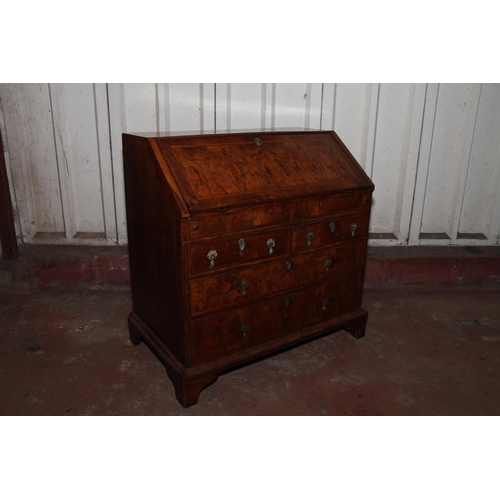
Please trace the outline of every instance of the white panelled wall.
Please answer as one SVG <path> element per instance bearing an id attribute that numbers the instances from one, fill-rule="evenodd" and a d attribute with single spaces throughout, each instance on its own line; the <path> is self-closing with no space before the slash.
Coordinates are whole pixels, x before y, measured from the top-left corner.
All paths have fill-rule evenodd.
<path id="1" fill-rule="evenodd" d="M 0 122 L 14 206 L 17 233 L 25 243 L 78 244 L 123 244 L 127 243 L 122 164 L 121 136 L 122 132 L 215 131 L 221 132 L 256 129 L 303 128 L 336 131 L 375 183 L 374 202 L 370 227 L 370 244 L 381 245 L 419 244 L 460 245 L 498 245 L 500 228 L 500 84 L 279 84 L 0 84 Z"/>

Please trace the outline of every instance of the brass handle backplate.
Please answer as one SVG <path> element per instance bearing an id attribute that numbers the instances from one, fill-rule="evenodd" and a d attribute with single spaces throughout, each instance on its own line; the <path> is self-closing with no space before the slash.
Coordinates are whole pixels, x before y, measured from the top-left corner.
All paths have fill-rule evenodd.
<path id="1" fill-rule="evenodd" d="M 275 244 L 275 240 L 271 238 L 267 241 L 267 247 L 269 250 L 269 254 L 272 255 L 274 250 Z"/>
<path id="2" fill-rule="evenodd" d="M 215 260 L 217 257 L 217 253 L 215 249 L 211 249 L 207 254 L 207 258 L 209 259 L 210 263 L 210 268 L 213 268 L 215 265 Z"/>
<path id="3" fill-rule="evenodd" d="M 325 312 L 326 312 L 326 306 L 328 305 L 329 299 L 327 298 L 323 298 L 322 303 L 322 311 Z"/>
<path id="4" fill-rule="evenodd" d="M 242 333 L 242 337 L 245 338 L 247 338 L 248 324 L 244 323 L 240 326 L 240 332 Z"/>
<path id="5" fill-rule="evenodd" d="M 314 233 L 312 231 L 308 231 L 306 235 L 307 245 L 310 246 L 312 245 L 312 240 L 314 236 Z"/>
<path id="6" fill-rule="evenodd" d="M 247 294 L 247 290 L 249 286 L 249 282 L 247 279 L 243 279 L 240 283 L 240 288 L 241 288 L 243 293 L 242 293 L 245 298 Z"/>

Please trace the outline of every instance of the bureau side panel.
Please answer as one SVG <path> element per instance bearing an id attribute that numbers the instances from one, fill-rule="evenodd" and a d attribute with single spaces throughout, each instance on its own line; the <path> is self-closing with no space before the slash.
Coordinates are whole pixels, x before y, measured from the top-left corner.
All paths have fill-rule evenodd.
<path id="1" fill-rule="evenodd" d="M 184 316 L 182 281 L 182 269 L 180 211 L 157 162 L 147 139 L 123 135 L 123 146 L 126 208 L 133 307 L 134 311 L 181 363 L 186 364 L 186 351 L 183 332 Z"/>

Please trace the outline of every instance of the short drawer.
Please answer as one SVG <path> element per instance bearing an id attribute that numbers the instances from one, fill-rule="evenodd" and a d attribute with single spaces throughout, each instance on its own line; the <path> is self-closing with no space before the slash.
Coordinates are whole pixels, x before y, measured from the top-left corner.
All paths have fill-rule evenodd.
<path id="1" fill-rule="evenodd" d="M 220 309 L 228 306 L 241 305 L 278 293 L 324 280 L 337 276 L 362 269 L 366 250 L 366 240 L 354 240 L 342 244 L 316 251 L 294 255 L 269 262 L 249 266 L 229 272 L 213 274 L 193 279 L 189 281 L 191 312 L 193 316 Z"/>
<path id="2" fill-rule="evenodd" d="M 330 218 L 319 222 L 313 222 L 293 227 L 292 232 L 292 252 L 298 252 L 305 250 L 318 248 L 357 238 L 366 238 L 368 234 L 369 216 L 369 212 L 365 212 Z"/>
<path id="3" fill-rule="evenodd" d="M 338 316 L 354 311 L 360 307 L 360 303 L 362 284 L 362 273 L 360 272 L 320 284 L 297 292 L 289 296 L 287 302 L 289 306 L 291 320 L 294 330 L 298 330 L 328 321 Z"/>
<path id="4" fill-rule="evenodd" d="M 290 228 L 282 228 L 259 233 L 234 235 L 189 243 L 189 265 L 190 273 L 194 274 L 236 266 L 255 261 L 288 254 L 290 245 Z"/>

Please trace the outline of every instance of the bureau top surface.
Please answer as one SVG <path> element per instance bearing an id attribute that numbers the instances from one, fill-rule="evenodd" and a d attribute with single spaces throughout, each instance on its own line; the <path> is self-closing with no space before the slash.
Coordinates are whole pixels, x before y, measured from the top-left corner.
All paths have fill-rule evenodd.
<path id="1" fill-rule="evenodd" d="M 156 141 L 164 161 L 172 176 L 180 193 L 190 211 L 196 211 L 255 204 L 349 190 L 372 189 L 373 184 L 342 142 L 334 132 L 256 132 L 176 137 L 157 137 L 148 140 Z"/>

